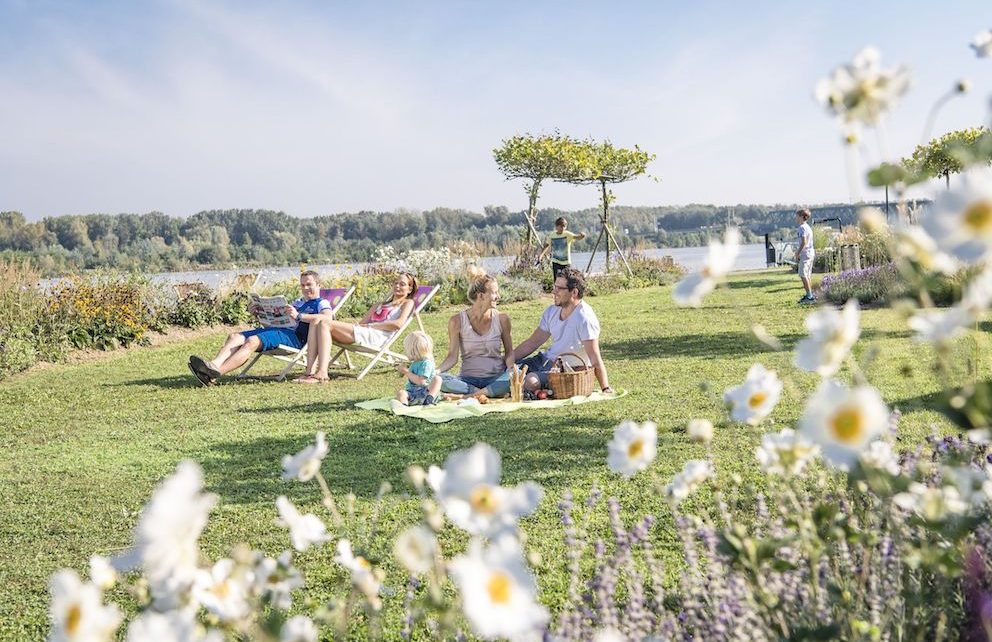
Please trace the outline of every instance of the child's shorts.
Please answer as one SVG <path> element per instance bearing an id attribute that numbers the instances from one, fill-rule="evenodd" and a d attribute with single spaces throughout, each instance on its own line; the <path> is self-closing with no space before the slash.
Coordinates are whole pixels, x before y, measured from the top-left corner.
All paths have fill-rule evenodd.
<path id="1" fill-rule="evenodd" d="M 798 263 L 798 272 L 800 277 L 807 279 L 811 278 L 812 272 L 813 262 L 813 258 L 806 259 L 800 259 Z"/>
<path id="2" fill-rule="evenodd" d="M 405 388 L 408 396 L 408 405 L 412 406 L 417 405 L 422 405 L 428 393 L 428 386 L 414 386 L 411 388 Z"/>

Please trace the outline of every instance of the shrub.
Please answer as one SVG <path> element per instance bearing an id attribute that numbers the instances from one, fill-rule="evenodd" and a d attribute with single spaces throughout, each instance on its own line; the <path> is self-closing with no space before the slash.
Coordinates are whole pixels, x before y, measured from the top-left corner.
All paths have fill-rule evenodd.
<path id="1" fill-rule="evenodd" d="M 246 293 L 240 292 L 234 292 L 218 300 L 218 318 L 220 322 L 229 325 L 244 325 L 253 322 L 253 316 L 248 310 L 248 306 L 250 299 Z"/>
<path id="2" fill-rule="evenodd" d="M 847 270 L 835 275 L 828 275 L 821 281 L 819 291 L 822 298 L 836 304 L 842 304 L 850 299 L 856 299 L 863 304 L 885 303 L 905 293 L 905 287 L 893 263 L 856 270 Z"/>
<path id="3" fill-rule="evenodd" d="M 145 302 L 149 284 L 144 280 L 133 277 L 122 278 L 111 274 L 105 274 L 88 279 L 73 277 L 60 281 L 51 294 L 51 314 L 64 317 L 68 322 L 67 336 L 72 345 L 79 348 L 111 349 L 143 341 L 152 319 Z"/>
<path id="4" fill-rule="evenodd" d="M 217 299 L 207 287 L 201 285 L 194 288 L 180 297 L 172 314 L 171 322 L 177 326 L 196 329 L 218 323 L 221 319 Z"/>

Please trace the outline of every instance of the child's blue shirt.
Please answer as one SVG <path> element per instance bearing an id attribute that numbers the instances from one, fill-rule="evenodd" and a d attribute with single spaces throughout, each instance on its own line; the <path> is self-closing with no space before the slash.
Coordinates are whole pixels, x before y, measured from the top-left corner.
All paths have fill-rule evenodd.
<path id="1" fill-rule="evenodd" d="M 435 366 L 432 359 L 421 359 L 410 364 L 409 369 L 412 374 L 420 376 L 426 379 L 424 386 L 428 385 L 435 373 Z M 406 385 L 406 390 L 411 391 L 421 386 L 412 382 L 408 377 Z"/>

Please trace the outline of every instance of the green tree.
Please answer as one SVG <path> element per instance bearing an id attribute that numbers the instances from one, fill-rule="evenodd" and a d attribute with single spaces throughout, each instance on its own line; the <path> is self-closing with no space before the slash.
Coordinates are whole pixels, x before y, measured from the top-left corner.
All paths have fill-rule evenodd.
<path id="1" fill-rule="evenodd" d="M 949 189 L 949 175 L 959 173 L 971 166 L 981 163 L 989 164 L 992 160 L 992 131 L 984 126 L 952 131 L 927 143 L 917 146 L 911 157 L 902 160 L 902 164 L 908 171 L 928 178 L 943 177 Z"/>
<path id="2" fill-rule="evenodd" d="M 580 167 L 575 162 L 573 157 L 577 150 L 578 141 L 556 131 L 554 134 L 536 136 L 529 134 L 517 135 L 503 140 L 500 147 L 493 150 L 494 158 L 499 169 L 506 179 L 525 179 L 524 189 L 528 196 L 528 208 L 525 215 L 527 224 L 526 235 L 527 243 L 541 244 L 540 236 L 535 227 L 537 213 L 536 206 L 541 186 L 545 180 L 561 180 Z"/>
<path id="3" fill-rule="evenodd" d="M 616 147 L 608 140 L 603 142 L 583 141 L 572 144 L 573 148 L 565 157 L 570 164 L 556 180 L 576 184 L 594 184 L 600 187 L 600 217 L 601 229 L 587 267 L 587 271 L 591 268 L 592 262 L 601 242 L 605 239 L 606 247 L 606 272 L 610 271 L 610 258 L 611 242 L 620 252 L 621 258 L 629 274 L 631 271 L 610 224 L 610 204 L 615 200 L 615 196 L 607 186 L 632 180 L 646 173 L 648 164 L 655 159 L 655 155 L 642 151 L 637 145 L 632 149 Z"/>

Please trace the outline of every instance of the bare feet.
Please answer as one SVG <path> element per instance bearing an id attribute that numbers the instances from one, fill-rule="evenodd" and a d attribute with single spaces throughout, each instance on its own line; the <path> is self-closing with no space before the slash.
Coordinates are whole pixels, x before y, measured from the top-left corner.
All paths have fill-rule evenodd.
<path id="1" fill-rule="evenodd" d="M 293 380 L 292 383 L 303 384 L 322 384 L 327 382 L 329 378 L 327 377 L 318 377 L 314 375 L 304 375 Z"/>

